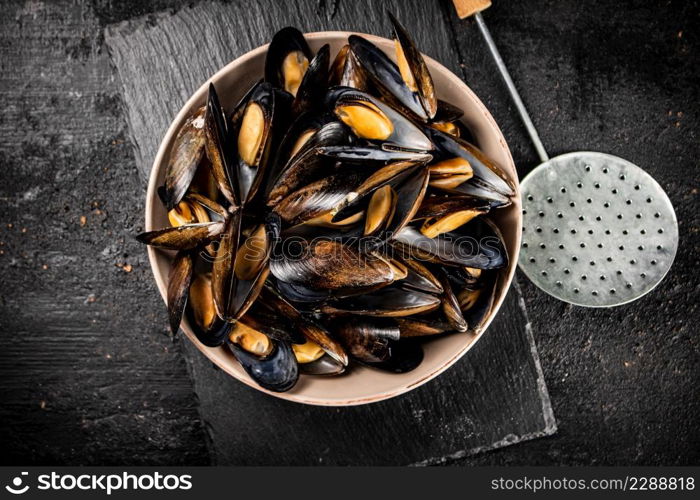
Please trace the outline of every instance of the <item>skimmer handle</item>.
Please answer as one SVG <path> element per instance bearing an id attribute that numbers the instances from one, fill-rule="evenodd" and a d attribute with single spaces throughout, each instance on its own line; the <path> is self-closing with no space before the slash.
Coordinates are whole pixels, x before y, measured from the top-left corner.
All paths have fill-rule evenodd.
<path id="1" fill-rule="evenodd" d="M 547 153 L 536 129 L 522 100 L 493 39 L 480 12 L 491 5 L 491 0 L 452 0 L 455 7 L 460 18 L 464 18 L 473 14 L 482 35 L 486 43 L 516 107 L 540 159 L 544 163 L 550 159 Z"/>

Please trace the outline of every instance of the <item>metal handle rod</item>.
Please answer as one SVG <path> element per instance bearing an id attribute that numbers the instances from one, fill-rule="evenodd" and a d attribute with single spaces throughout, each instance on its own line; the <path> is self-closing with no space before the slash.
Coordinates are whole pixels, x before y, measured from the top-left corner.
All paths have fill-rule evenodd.
<path id="1" fill-rule="evenodd" d="M 544 163 L 550 159 L 543 145 L 536 129 L 511 78 L 503 60 L 487 27 L 480 12 L 477 12 L 474 17 L 491 53 L 523 122 L 540 159 Z"/>

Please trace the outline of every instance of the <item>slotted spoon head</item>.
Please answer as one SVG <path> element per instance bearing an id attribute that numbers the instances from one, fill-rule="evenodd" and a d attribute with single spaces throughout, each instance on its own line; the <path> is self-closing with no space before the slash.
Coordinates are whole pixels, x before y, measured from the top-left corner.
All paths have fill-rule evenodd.
<path id="1" fill-rule="evenodd" d="M 574 152 L 555 157 L 535 168 L 521 183 L 523 202 L 523 234 L 519 265 L 528 278 L 545 292 L 561 300 L 581 306 L 604 307 L 619 305 L 635 300 L 652 290 L 663 278 L 671 267 L 678 246 L 678 227 L 674 210 L 667 195 L 656 181 L 641 168 L 621 158 L 597 152 Z"/>

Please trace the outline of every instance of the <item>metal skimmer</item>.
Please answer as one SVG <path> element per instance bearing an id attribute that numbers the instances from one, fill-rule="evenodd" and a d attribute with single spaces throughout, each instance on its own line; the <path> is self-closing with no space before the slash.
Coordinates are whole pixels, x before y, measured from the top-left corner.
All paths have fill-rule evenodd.
<path id="1" fill-rule="evenodd" d="M 602 307 L 619 305 L 635 300 L 653 289 L 663 278 L 671 267 L 678 245 L 678 225 L 672 204 L 661 186 L 641 168 L 619 157 L 596 152 L 575 152 L 549 158 L 480 13 L 476 13 L 475 18 L 542 162 L 521 181 L 523 202 L 523 234 L 519 265 L 528 278 L 545 292 L 561 300 L 581 306 Z"/>

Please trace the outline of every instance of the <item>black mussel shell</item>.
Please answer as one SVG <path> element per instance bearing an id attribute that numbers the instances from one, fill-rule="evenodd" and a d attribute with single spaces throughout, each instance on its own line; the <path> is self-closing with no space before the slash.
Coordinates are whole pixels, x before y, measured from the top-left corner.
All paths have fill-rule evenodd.
<path id="1" fill-rule="evenodd" d="M 272 223 L 272 219 L 268 218 L 264 225 L 255 227 L 249 236 L 245 240 L 241 228 L 240 211 L 231 214 L 227 222 L 227 228 L 220 242 L 216 257 L 213 264 L 212 277 L 213 296 L 218 315 L 228 321 L 234 321 L 240 318 L 254 302 L 261 290 L 269 273 L 268 263 L 273 244 L 277 237 L 278 230 Z M 238 276 L 238 268 L 244 269 L 245 262 L 239 262 L 239 259 L 253 260 L 260 258 L 257 264 L 251 268 L 252 276 Z M 258 234 L 254 242 L 253 233 Z M 260 247 L 261 242 L 265 247 Z"/>
<path id="2" fill-rule="evenodd" d="M 463 315 L 458 300 L 453 291 L 446 270 L 442 267 L 438 269 L 437 275 L 443 287 L 442 300 L 442 310 L 448 322 L 455 331 L 464 332 L 468 330 L 468 324 Z"/>
<path id="3" fill-rule="evenodd" d="M 176 256 L 170 269 L 168 286 L 167 291 L 167 301 L 170 327 L 173 334 L 177 334 L 187 299 L 188 294 L 193 272 L 193 259 L 189 252 L 185 251 L 181 251 Z"/>
<path id="4" fill-rule="evenodd" d="M 429 117 L 424 108 L 419 95 L 411 90 L 406 84 L 397 65 L 380 49 L 363 37 L 355 35 L 351 35 L 348 40 L 353 54 L 358 62 L 359 69 L 362 73 L 364 79 L 372 83 L 374 87 L 379 89 L 382 97 L 388 100 L 394 107 L 408 112 L 422 121 L 427 121 Z"/>
<path id="5" fill-rule="evenodd" d="M 339 375 L 345 372 L 346 366 L 337 361 L 327 354 L 324 354 L 321 358 L 309 363 L 299 363 L 299 369 L 301 373 L 309 375 L 326 376 L 332 376 Z"/>
<path id="6" fill-rule="evenodd" d="M 285 132 L 281 141 L 274 155 L 274 159 L 271 163 L 268 169 L 268 180 L 265 190 L 266 200 L 275 182 L 286 167 L 291 164 L 294 157 L 306 150 L 304 148 L 319 130 L 328 123 L 335 120 L 335 116 L 329 113 L 318 114 L 310 112 L 305 112 L 300 115 L 293 121 Z"/>
<path id="7" fill-rule="evenodd" d="M 190 319 L 189 308 L 188 310 L 188 322 L 192 329 L 197 339 L 204 345 L 208 347 L 217 347 L 222 345 L 228 337 L 233 325 L 230 323 L 217 319 L 209 329 L 205 330 L 197 325 L 195 321 Z"/>
<path id="8" fill-rule="evenodd" d="M 387 360 L 376 363 L 369 363 L 370 366 L 394 373 L 405 373 L 411 371 L 420 365 L 424 357 L 424 353 L 420 344 L 410 339 L 398 341 L 391 346 L 391 355 Z"/>
<path id="9" fill-rule="evenodd" d="M 333 169 L 334 161 L 326 156 L 319 154 L 319 148 L 348 143 L 350 134 L 349 130 L 342 123 L 336 121 L 324 124 L 285 165 L 271 185 L 267 198 L 267 206 L 274 206 L 292 192 L 314 181 L 325 178 Z"/>
<path id="10" fill-rule="evenodd" d="M 515 188 L 498 166 L 490 160 L 477 148 L 471 144 L 461 139 L 431 128 L 425 129 L 434 143 L 438 153 L 444 157 L 459 157 L 468 161 L 473 171 L 473 176 L 461 185 L 453 190 L 457 194 L 471 195 L 488 201 L 492 208 L 507 205 L 515 194 Z"/>
<path id="11" fill-rule="evenodd" d="M 218 316 L 214 315 L 214 319 L 210 325 L 206 326 L 201 325 L 197 320 L 193 308 L 193 304 L 197 301 L 192 297 L 193 291 L 190 287 L 189 296 L 185 309 L 185 315 L 189 325 L 198 340 L 207 347 L 216 347 L 222 345 L 227 338 L 232 328 L 232 323 L 221 320 Z M 210 286 L 210 282 L 208 280 L 203 283 Z"/>
<path id="12" fill-rule="evenodd" d="M 401 338 L 423 337 L 443 334 L 451 331 L 451 326 L 444 319 L 436 317 L 433 313 L 427 316 L 415 316 L 395 318 L 400 330 Z"/>
<path id="13" fill-rule="evenodd" d="M 397 58 L 399 61 L 399 68 L 405 82 L 412 82 L 415 88 L 411 89 L 419 98 L 425 113 L 428 119 L 432 119 L 436 114 L 438 107 L 433 81 L 423 57 L 408 32 L 392 14 L 387 12 L 394 29 L 394 39 L 398 42 L 397 51 Z"/>
<path id="14" fill-rule="evenodd" d="M 346 197 L 342 202 L 337 204 L 333 212 L 332 222 L 340 221 L 366 209 L 374 192 L 378 189 L 386 185 L 390 185 L 396 190 L 405 181 L 410 178 L 422 168 L 424 164 L 413 161 L 401 161 L 390 164 L 378 169 L 351 190 L 351 195 Z"/>
<path id="15" fill-rule="evenodd" d="M 397 283 L 402 287 L 434 294 L 441 294 L 443 290 L 442 284 L 425 265 L 418 260 L 410 258 L 401 259 L 407 269 L 407 276 Z"/>
<path id="16" fill-rule="evenodd" d="M 365 294 L 329 300 L 319 308 L 321 312 L 332 316 L 343 315 L 360 315 L 378 317 L 400 317 L 432 311 L 440 307 L 441 301 L 437 296 L 419 291 L 406 289 L 396 285 L 390 285 Z"/>
<path id="17" fill-rule="evenodd" d="M 435 115 L 432 120 L 435 122 L 455 122 L 459 120 L 464 114 L 463 110 L 457 106 L 445 101 L 438 99 L 437 102 L 437 110 Z"/>
<path id="18" fill-rule="evenodd" d="M 284 317 L 272 310 L 258 299 L 238 321 L 253 329 L 266 335 L 272 339 L 293 344 L 303 344 L 306 340 L 302 333 L 296 328 L 290 326 L 288 321 Z"/>
<path id="19" fill-rule="evenodd" d="M 321 303 L 328 299 L 331 295 L 330 290 L 316 290 L 299 284 L 295 284 L 277 280 L 275 285 L 281 296 L 283 296 L 286 300 L 297 303 L 314 304 Z"/>
<path id="20" fill-rule="evenodd" d="M 205 118 L 205 149 L 211 165 L 212 174 L 223 196 L 234 207 L 240 206 L 239 190 L 237 179 L 233 172 L 234 161 L 232 153 L 234 149 L 234 140 L 227 116 L 220 103 L 214 84 L 210 82 L 207 99 Z"/>
<path id="21" fill-rule="evenodd" d="M 449 197 L 439 196 L 425 197 L 413 219 L 422 221 L 421 226 L 421 232 L 428 237 L 434 237 L 445 232 L 453 231 L 478 216 L 488 213 L 490 209 L 489 203 L 481 199 L 462 195 L 454 195 Z"/>
<path id="22" fill-rule="evenodd" d="M 345 318 L 335 321 L 331 326 L 332 333 L 337 337 L 353 358 L 366 363 L 372 363 L 386 361 L 391 355 L 391 345 L 400 339 L 400 332 L 396 322 L 388 318 Z"/>
<path id="23" fill-rule="evenodd" d="M 362 255 L 354 248 L 336 241 L 324 240 L 308 241 L 290 238 L 282 243 L 282 251 L 275 254 L 270 262 L 271 272 L 278 280 L 315 289 L 325 289 L 333 291 L 371 289 L 391 283 L 394 277 L 391 267 L 383 260 L 371 255 Z"/>
<path id="24" fill-rule="evenodd" d="M 318 51 L 316 55 L 310 63 L 299 87 L 292 106 L 292 111 L 294 115 L 298 115 L 303 112 L 310 111 L 321 107 L 327 86 L 330 56 L 330 47 L 327 43 Z"/>
<path id="25" fill-rule="evenodd" d="M 293 388 L 299 378 L 299 370 L 295 355 L 290 345 L 284 342 L 273 341 L 273 349 L 271 353 L 263 358 L 248 352 L 232 342 L 227 342 L 228 347 L 250 377 L 262 387 L 274 392 L 285 392 Z"/>
<path id="26" fill-rule="evenodd" d="M 181 201 L 188 189 L 205 152 L 205 136 L 204 125 L 205 107 L 203 106 L 190 115 L 177 133 L 170 153 L 161 198 L 169 211 Z"/>
<path id="27" fill-rule="evenodd" d="M 433 149 L 433 144 L 423 131 L 409 119 L 398 111 L 367 93 L 348 87 L 332 87 L 326 95 L 326 103 L 334 112 L 339 119 L 349 126 L 357 137 L 385 145 L 419 151 L 429 151 Z M 354 107 L 370 111 L 355 121 L 352 116 L 348 115 L 347 110 Z M 374 123 L 380 125 L 369 129 L 367 116 L 374 116 Z M 367 134 L 366 130 L 371 130 L 371 134 Z"/>
<path id="28" fill-rule="evenodd" d="M 285 82 L 283 70 L 285 58 L 293 52 L 297 52 L 305 58 L 307 64 L 312 60 L 313 56 L 311 51 L 302 33 L 297 29 L 293 27 L 285 27 L 275 34 L 268 48 L 265 64 L 265 81 L 269 82 L 277 88 L 285 90 L 294 94 L 293 90 L 290 86 L 290 82 Z M 303 77 L 299 79 L 298 85 L 300 85 Z"/>
<path id="29" fill-rule="evenodd" d="M 365 146 L 352 144 L 351 145 L 331 146 L 326 146 L 318 148 L 318 152 L 322 155 L 332 158 L 342 163 L 350 165 L 364 165 L 375 162 L 382 164 L 395 163 L 395 162 L 408 161 L 419 163 L 428 163 L 433 159 L 431 154 L 412 150 L 394 149 L 389 149 L 369 145 Z"/>
<path id="30" fill-rule="evenodd" d="M 495 226 L 481 217 L 472 221 L 453 232 L 441 234 L 435 238 L 429 238 L 421 234 L 419 230 L 412 226 L 406 227 L 394 235 L 394 243 L 406 247 L 402 252 L 410 255 L 414 254 L 423 258 L 434 258 L 441 263 L 454 266 L 463 266 L 481 269 L 495 269 L 506 267 L 508 263 L 508 258 L 502 237 Z"/>
<path id="31" fill-rule="evenodd" d="M 227 211 L 218 203 L 197 192 L 191 192 L 186 195 L 185 200 L 196 203 L 204 207 L 211 221 L 215 221 L 222 222 L 226 217 Z"/>
<path id="32" fill-rule="evenodd" d="M 205 244 L 217 238 L 224 230 L 224 222 L 207 222 L 201 223 L 187 224 L 175 227 L 171 227 L 142 233 L 136 236 L 137 241 L 156 247 L 174 250 L 189 250 Z"/>
<path id="33" fill-rule="evenodd" d="M 358 63 L 348 44 L 345 44 L 338 52 L 330 67 L 328 85 L 331 86 L 346 86 L 361 89 L 365 89 L 366 83 L 362 74 L 358 67 Z"/>
<path id="34" fill-rule="evenodd" d="M 343 170 L 311 183 L 291 193 L 279 202 L 274 209 L 274 213 L 278 214 L 285 223 L 295 225 L 311 220 L 327 213 L 342 202 L 362 180 L 360 172 L 353 170 Z"/>
<path id="35" fill-rule="evenodd" d="M 234 320 L 236 315 L 232 305 L 233 298 L 232 296 L 235 290 L 233 267 L 234 258 L 238 250 L 240 235 L 242 215 L 239 209 L 230 215 L 226 222 L 226 226 L 218 245 L 217 253 L 212 266 L 212 287 L 213 299 L 218 316 L 228 320 Z"/>
<path id="36" fill-rule="evenodd" d="M 318 323 L 309 315 L 305 315 L 288 302 L 272 287 L 268 287 L 264 289 L 263 298 L 266 304 L 291 323 L 292 327 L 301 331 L 305 338 L 318 345 L 330 356 L 335 360 L 345 366 L 348 364 L 348 357 L 341 345 L 332 338 L 323 326 Z"/>
<path id="37" fill-rule="evenodd" d="M 264 178 L 272 146 L 275 126 L 279 118 L 286 119 L 284 110 L 277 107 L 276 98 L 277 94 L 268 82 L 259 82 L 238 105 L 232 116 L 232 147 L 235 152 L 233 156 L 233 175 L 237 178 L 238 198 L 244 205 L 252 200 Z M 253 135 L 251 138 L 241 135 L 252 131 Z M 247 140 L 253 140 L 252 147 Z"/>
<path id="38" fill-rule="evenodd" d="M 479 294 L 468 309 L 462 308 L 463 314 L 469 325 L 470 331 L 474 333 L 481 333 L 485 322 L 491 312 L 495 301 L 498 279 L 497 273 L 490 271 L 484 273 L 480 282 L 481 287 L 476 290 L 463 290 L 462 293 L 475 292 Z"/>

